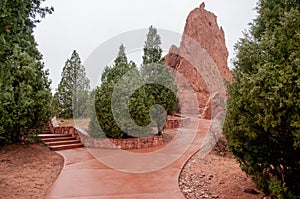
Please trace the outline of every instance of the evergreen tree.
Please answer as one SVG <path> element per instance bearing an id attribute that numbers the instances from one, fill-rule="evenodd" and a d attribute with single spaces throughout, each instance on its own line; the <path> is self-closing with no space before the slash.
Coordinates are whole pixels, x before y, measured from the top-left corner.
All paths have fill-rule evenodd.
<path id="1" fill-rule="evenodd" d="M 162 135 L 161 130 L 164 126 L 166 119 L 167 114 L 172 114 L 175 109 L 176 109 L 177 101 L 176 95 L 177 91 L 177 87 L 174 83 L 174 79 L 170 72 L 168 68 L 163 64 L 164 60 L 162 57 L 162 53 L 160 36 L 158 34 L 156 28 L 150 26 L 145 43 L 144 48 L 143 63 L 141 67 L 141 74 L 146 84 L 145 87 L 148 98 L 153 98 L 154 100 L 153 105 L 158 104 L 155 106 L 153 106 L 152 117 L 156 122 L 157 127 L 158 131 L 158 135 Z"/>
<path id="2" fill-rule="evenodd" d="M 55 109 L 58 117 L 69 118 L 81 118 L 87 116 L 88 108 L 87 102 L 88 102 L 89 93 L 90 85 L 89 87 L 90 82 L 86 75 L 84 66 L 82 64 L 78 53 L 74 50 L 71 56 L 71 58 L 67 60 L 63 69 L 62 73 L 62 77 L 58 87 L 57 91 L 54 96 L 54 105 L 56 105 Z"/>
<path id="3" fill-rule="evenodd" d="M 138 71 L 134 62 L 128 62 L 125 52 L 125 48 L 122 44 L 119 49 L 118 55 L 112 66 L 106 67 L 101 77 L 102 85 L 95 90 L 95 109 L 96 117 L 92 118 L 89 126 L 90 132 L 93 136 L 98 137 L 106 136 L 112 138 L 124 138 L 132 136 L 141 136 L 141 133 L 146 133 L 151 130 L 148 128 L 142 128 L 150 122 L 148 114 L 149 106 L 147 100 L 145 100 L 145 92 L 142 88 L 130 95 L 130 90 L 138 85 L 139 81 L 143 81 L 139 76 Z M 97 128 L 98 124 L 104 132 Z M 130 115 L 125 114 L 128 111 Z M 136 125 L 142 126 L 140 128 Z"/>
<path id="4" fill-rule="evenodd" d="M 43 69 L 42 57 L 37 49 L 37 45 L 33 36 L 33 29 L 35 25 L 39 21 L 38 17 L 44 17 L 48 13 L 52 13 L 53 8 L 41 7 L 43 0 L 31 1 L 14 0 L 12 1 L 1 1 L 0 6 L 1 15 L 0 26 L 0 117 L 0 147 L 5 144 L 14 143 L 22 141 L 30 141 L 43 127 L 49 121 L 51 114 L 50 107 L 51 99 L 50 82 L 48 79 L 48 72 Z"/>
<path id="5" fill-rule="evenodd" d="M 145 65 L 155 63 L 164 63 L 164 61 L 162 58 L 162 50 L 160 46 L 161 45 L 161 41 L 160 37 L 157 32 L 157 29 L 152 26 L 150 26 L 149 29 L 148 34 L 147 32 L 145 44 L 143 49 L 144 53 L 143 58 L 143 65 Z"/>
<path id="6" fill-rule="evenodd" d="M 239 161 L 243 170 L 248 174 L 252 176 L 257 185 L 266 193 L 275 195 L 279 198 L 299 198 L 300 192 L 300 82 L 300 28 L 299 24 L 300 18 L 300 4 L 295 1 L 277 0 L 260 0 L 257 8 L 258 16 L 252 25 L 248 34 L 236 44 L 237 56 L 234 63 L 235 67 L 233 71 L 234 79 L 232 84 L 228 85 L 228 90 L 230 97 L 228 101 L 227 113 L 224 128 L 224 132 L 228 140 L 230 148 Z"/>

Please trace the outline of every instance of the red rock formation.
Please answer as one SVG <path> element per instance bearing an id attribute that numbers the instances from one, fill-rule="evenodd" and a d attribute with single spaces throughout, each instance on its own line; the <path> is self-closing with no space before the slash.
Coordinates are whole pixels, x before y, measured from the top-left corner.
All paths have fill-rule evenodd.
<path id="1" fill-rule="evenodd" d="M 203 3 L 197 8 L 191 11 L 187 18 L 181 43 L 179 48 L 172 46 L 165 58 L 165 64 L 174 69 L 178 74 L 184 78 L 186 82 L 179 78 L 175 75 L 176 82 L 179 88 L 178 95 L 181 105 L 185 107 L 185 112 L 189 114 L 202 113 L 205 108 L 207 110 L 201 116 L 207 119 L 211 117 L 210 107 L 204 108 L 210 104 L 209 97 L 215 92 L 224 88 L 220 88 L 220 81 L 225 80 L 231 82 L 231 74 L 227 65 L 228 53 L 225 43 L 224 30 L 217 25 L 217 17 L 212 13 L 205 10 L 205 4 Z M 192 94 L 196 96 L 199 109 L 195 108 L 195 103 L 189 100 Z M 189 86 L 185 84 L 188 82 Z"/>

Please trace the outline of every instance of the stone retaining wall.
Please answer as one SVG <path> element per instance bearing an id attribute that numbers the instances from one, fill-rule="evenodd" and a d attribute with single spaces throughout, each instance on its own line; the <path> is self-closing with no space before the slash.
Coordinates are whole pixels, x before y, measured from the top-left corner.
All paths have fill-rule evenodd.
<path id="1" fill-rule="evenodd" d="M 96 148 L 120 149 L 128 150 L 129 149 L 140 149 L 154 147 L 162 145 L 164 141 L 162 136 L 157 136 L 142 138 L 117 139 L 109 138 L 95 138 L 90 136 L 85 130 L 75 126 L 59 126 L 57 121 L 55 117 L 51 120 L 50 127 L 50 131 L 54 134 L 70 134 L 76 138 L 76 139 L 81 141 L 81 142 L 85 147 Z"/>
<path id="2" fill-rule="evenodd" d="M 50 126 L 49 124 L 50 130 L 53 134 L 69 134 L 76 138 L 77 140 L 81 140 L 80 139 L 78 132 L 74 127 L 75 126 L 59 126 L 58 123 L 56 119 L 56 117 L 54 117 L 51 121 Z"/>
<path id="3" fill-rule="evenodd" d="M 50 129 L 52 133 L 57 134 L 70 134 L 76 138 L 76 139 L 81 141 L 86 147 L 97 148 L 120 149 L 128 150 L 129 149 L 140 149 L 160 146 L 160 145 L 164 144 L 163 136 L 157 136 L 141 138 L 116 139 L 110 138 L 95 138 L 89 135 L 85 130 L 75 126 L 59 126 L 55 116 L 51 121 L 50 125 Z M 180 117 L 168 117 L 168 120 L 166 122 L 166 129 L 179 128 L 188 125 L 190 122 L 190 118 Z"/>
<path id="4" fill-rule="evenodd" d="M 79 135 L 81 142 L 86 146 L 84 147 L 99 148 L 118 149 L 122 149 L 126 150 L 131 149 L 141 149 L 145 148 L 156 147 L 161 145 L 165 142 L 164 141 L 162 136 L 156 136 L 144 138 L 133 138 L 123 139 L 103 138 L 96 138 L 92 137 L 84 130 L 78 127 L 75 127 L 75 128 Z"/>
<path id="5" fill-rule="evenodd" d="M 168 116 L 168 118 L 165 125 L 165 128 L 168 129 L 178 128 L 187 126 L 191 121 L 191 119 L 189 118 L 184 117 L 180 116 L 182 117 L 177 117 L 173 118 Z"/>

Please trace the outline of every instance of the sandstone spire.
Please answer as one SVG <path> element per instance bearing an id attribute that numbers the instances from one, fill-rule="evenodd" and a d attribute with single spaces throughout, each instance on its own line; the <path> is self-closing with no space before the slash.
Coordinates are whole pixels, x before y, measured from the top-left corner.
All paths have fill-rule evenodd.
<path id="1" fill-rule="evenodd" d="M 195 111 L 192 107 L 187 113 L 203 112 L 211 104 L 208 100 L 218 88 L 214 88 L 214 85 L 221 85 L 216 83 L 216 81 L 231 81 L 231 74 L 227 64 L 228 52 L 225 43 L 225 38 L 223 29 L 218 26 L 217 21 L 217 17 L 212 13 L 205 10 L 205 5 L 203 2 L 198 9 L 196 8 L 190 12 L 187 18 L 180 47 L 172 46 L 165 58 L 166 65 L 172 68 L 182 75 L 189 83 L 193 90 L 193 94 L 196 95 L 198 102 L 199 110 Z M 190 92 L 186 91 L 184 83 L 176 78 L 179 89 L 178 95 L 182 106 L 190 106 L 189 98 Z M 206 75 L 210 72 L 215 73 L 218 72 L 221 80 L 211 79 Z M 210 113 L 205 113 L 204 118 L 210 118 Z M 196 46 L 201 49 L 197 51 Z"/>

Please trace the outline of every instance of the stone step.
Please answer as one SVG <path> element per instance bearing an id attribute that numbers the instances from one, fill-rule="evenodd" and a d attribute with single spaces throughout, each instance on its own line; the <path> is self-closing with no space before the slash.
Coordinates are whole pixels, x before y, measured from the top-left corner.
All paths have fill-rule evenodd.
<path id="1" fill-rule="evenodd" d="M 39 134 L 38 137 L 42 139 L 47 138 L 51 138 L 66 137 L 72 137 L 72 135 L 66 134 Z"/>
<path id="2" fill-rule="evenodd" d="M 84 147 L 84 146 L 81 142 L 71 135 L 69 134 L 52 134 L 52 133 L 49 128 L 50 127 L 45 127 L 44 131 L 40 134 L 38 136 L 51 150 L 56 151 L 67 149 L 70 149 Z"/>
<path id="3" fill-rule="evenodd" d="M 75 139 L 75 138 L 71 140 L 56 141 L 48 142 L 43 142 L 48 146 L 55 146 L 62 145 L 73 144 L 80 143 L 80 141 Z"/>
<path id="4" fill-rule="evenodd" d="M 69 144 L 63 145 L 49 146 L 50 149 L 54 151 L 69 149 L 80 148 L 85 146 L 81 143 L 77 143 L 75 144 Z"/>
<path id="5" fill-rule="evenodd" d="M 71 136 L 72 137 L 68 136 L 70 137 L 62 137 L 48 138 L 42 138 L 42 141 L 47 142 L 63 141 L 70 140 L 74 140 L 75 138 Z"/>

